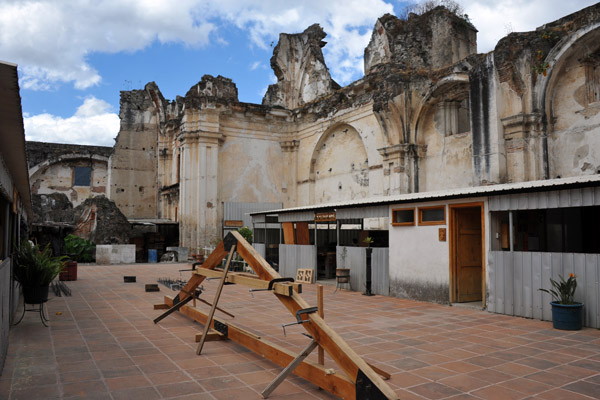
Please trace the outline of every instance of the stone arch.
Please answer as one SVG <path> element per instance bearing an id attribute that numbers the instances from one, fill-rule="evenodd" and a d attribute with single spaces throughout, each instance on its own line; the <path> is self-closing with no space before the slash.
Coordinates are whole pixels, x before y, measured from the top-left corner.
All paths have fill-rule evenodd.
<path id="1" fill-rule="evenodd" d="M 600 172 L 600 139 L 596 133 L 600 127 L 600 23 L 595 23 L 579 30 L 562 39 L 549 53 L 545 60 L 549 65 L 546 75 L 541 74 L 537 75 L 533 92 L 533 110 L 539 114 L 542 126 L 543 166 L 545 178 L 567 177 Z M 589 98 L 588 90 L 596 86 L 596 99 Z"/>
<path id="2" fill-rule="evenodd" d="M 472 142 L 470 122 L 469 77 L 465 74 L 452 74 L 442 79 L 428 91 L 421 101 L 415 124 L 414 135 L 411 139 L 414 146 L 415 167 L 413 175 L 415 191 L 426 191 L 471 186 L 473 181 L 472 166 Z"/>
<path id="3" fill-rule="evenodd" d="M 310 195 L 310 202 L 314 204 L 363 198 L 369 196 L 369 162 L 367 152 L 360 133 L 351 125 L 344 123 L 338 123 L 327 129 L 318 140 L 313 150 L 310 163 L 309 181 L 311 186 Z"/>
<path id="4" fill-rule="evenodd" d="M 93 155 L 82 153 L 70 153 L 51 158 L 29 168 L 29 178 L 32 190 L 32 194 L 40 194 L 63 193 L 67 196 L 74 206 L 78 205 L 90 196 L 107 195 L 106 189 L 108 184 L 108 157 L 100 155 Z M 75 167 L 82 166 L 90 168 L 90 186 L 74 186 L 73 181 Z"/>

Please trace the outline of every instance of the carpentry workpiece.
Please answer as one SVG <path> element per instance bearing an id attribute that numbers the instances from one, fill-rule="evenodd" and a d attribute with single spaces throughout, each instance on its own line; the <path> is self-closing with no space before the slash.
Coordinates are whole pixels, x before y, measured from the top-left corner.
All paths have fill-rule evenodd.
<path id="1" fill-rule="evenodd" d="M 319 315 L 317 307 L 312 307 L 300 296 L 298 287 L 289 282 L 283 282 L 281 277 L 238 232 L 230 232 L 207 258 L 203 264 L 195 270 L 185 286 L 174 298 L 165 297 L 165 303 L 169 308 L 164 314 L 154 320 L 157 322 L 176 310 L 205 325 L 203 340 L 216 339 L 217 335 L 209 334 L 211 329 L 281 366 L 286 367 L 295 360 L 299 364 L 292 372 L 325 390 L 344 399 L 398 399 L 397 395 L 384 381 L 380 375 L 356 353 L 349 346 Z M 217 273 L 222 284 L 227 281 L 244 284 L 256 289 L 266 289 L 276 296 L 297 320 L 297 324 L 303 326 L 314 342 L 325 350 L 341 371 L 331 373 L 331 369 L 309 361 L 260 337 L 213 316 L 218 299 L 217 295 L 209 316 L 186 304 L 191 300 L 196 289 L 207 276 L 216 277 L 213 273 Z M 233 251 L 233 247 L 255 272 L 258 278 L 245 277 L 232 273 L 213 271 L 228 253 Z"/>

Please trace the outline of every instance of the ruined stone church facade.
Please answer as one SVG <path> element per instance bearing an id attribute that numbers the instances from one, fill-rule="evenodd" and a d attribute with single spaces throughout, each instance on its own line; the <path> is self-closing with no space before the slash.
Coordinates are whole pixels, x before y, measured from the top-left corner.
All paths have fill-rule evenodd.
<path id="1" fill-rule="evenodd" d="M 121 127 L 109 166 L 109 193 L 128 218 L 163 218 L 179 222 L 181 246 L 199 248 L 221 237 L 224 202 L 279 203 L 291 207 L 398 194 L 567 177 L 600 172 L 600 5 L 595 5 L 526 33 L 512 33 L 502 39 L 491 53 L 477 55 L 476 28 L 467 20 L 439 7 L 419 16 L 411 14 L 406 21 L 386 14 L 376 22 L 364 59 L 365 77 L 343 88 L 332 80 L 321 51 L 326 33 L 316 24 L 299 34 L 281 34 L 270 63 L 278 81 L 269 87 L 261 105 L 238 102 L 236 85 L 229 78 L 205 76 L 183 96 L 168 102 L 153 82 L 141 90 L 121 92 Z"/>

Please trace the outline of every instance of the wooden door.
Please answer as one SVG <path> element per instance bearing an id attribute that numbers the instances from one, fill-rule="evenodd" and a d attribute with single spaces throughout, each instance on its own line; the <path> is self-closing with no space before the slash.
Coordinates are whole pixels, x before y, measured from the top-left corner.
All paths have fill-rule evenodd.
<path id="1" fill-rule="evenodd" d="M 455 240 L 455 262 L 456 302 L 482 301 L 482 273 L 483 269 L 482 244 L 481 211 L 480 207 L 471 207 L 467 208 L 454 208 L 455 225 L 454 223 L 455 230 L 454 234 Z"/>

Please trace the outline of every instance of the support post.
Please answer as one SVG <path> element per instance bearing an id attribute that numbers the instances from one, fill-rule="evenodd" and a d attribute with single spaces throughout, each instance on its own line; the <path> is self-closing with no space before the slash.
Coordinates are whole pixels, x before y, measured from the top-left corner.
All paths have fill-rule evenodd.
<path id="1" fill-rule="evenodd" d="M 319 344 L 313 339 L 309 344 L 288 366 L 282 370 L 278 376 L 261 392 L 262 397 L 266 399 L 281 383 L 287 376 L 293 372 L 296 368 Z"/>
<path id="2" fill-rule="evenodd" d="M 321 318 L 324 318 L 324 313 L 323 292 L 323 285 L 319 284 L 318 286 L 317 284 L 317 297 L 318 309 L 318 313 Z M 318 348 L 318 362 L 320 365 L 324 365 L 324 350 L 320 345 Z"/>
<path id="3" fill-rule="evenodd" d="M 224 284 L 226 280 L 227 274 L 231 261 L 233 255 L 235 252 L 236 246 L 234 243 L 231 247 L 224 269 L 223 276 L 219 283 L 211 309 L 206 323 L 204 327 L 203 335 L 197 348 L 196 354 L 200 355 L 204 344 L 213 319 L 214 315 Z"/>
<path id="4" fill-rule="evenodd" d="M 371 263 L 372 259 L 372 249 L 373 248 L 369 247 L 366 250 L 366 290 L 364 294 L 364 295 L 369 296 L 373 296 L 372 289 L 372 267 Z"/>

